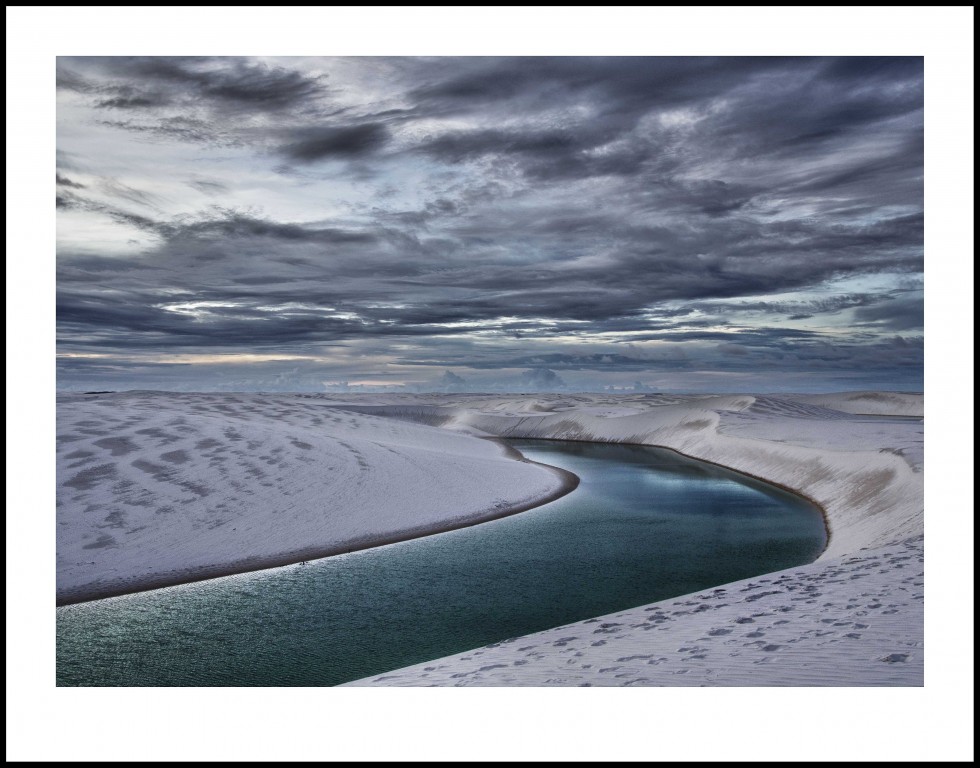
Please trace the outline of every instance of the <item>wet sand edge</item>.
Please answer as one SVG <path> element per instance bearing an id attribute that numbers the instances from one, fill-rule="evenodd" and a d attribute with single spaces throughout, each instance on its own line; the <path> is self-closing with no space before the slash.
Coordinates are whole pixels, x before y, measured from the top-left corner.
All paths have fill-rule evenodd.
<path id="1" fill-rule="evenodd" d="M 559 478 L 559 486 L 548 494 L 522 503 L 482 510 L 472 514 L 428 525 L 417 526 L 392 533 L 359 537 L 327 546 L 311 547 L 269 556 L 255 556 L 224 564 L 210 565 L 108 583 L 92 583 L 59 592 L 56 597 L 56 607 L 64 606 L 234 575 L 270 569 L 317 559 L 364 550 L 468 527 L 514 515 L 552 502 L 568 494 L 579 485 L 580 478 L 567 470 L 527 459 L 518 451 L 498 437 L 485 438 L 500 446 L 508 458 L 536 465 L 548 470 Z"/>

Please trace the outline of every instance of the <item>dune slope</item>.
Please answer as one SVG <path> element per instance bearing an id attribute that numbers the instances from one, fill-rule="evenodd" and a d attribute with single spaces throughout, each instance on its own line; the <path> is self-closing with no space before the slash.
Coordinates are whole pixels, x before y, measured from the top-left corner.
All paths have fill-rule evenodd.
<path id="1" fill-rule="evenodd" d="M 57 603 L 62 604 L 302 560 L 360 548 L 502 516 L 555 497 L 570 487 L 567 475 L 513 457 L 501 444 L 435 428 L 350 412 L 296 396 L 135 393 L 61 396 L 58 403 L 57 496 Z"/>
<path id="2" fill-rule="evenodd" d="M 921 395 L 883 393 L 879 398 L 846 394 L 830 396 L 535 396 L 533 411 L 518 399 L 462 397 L 453 402 L 389 402 L 379 410 L 390 416 L 412 419 L 421 412 L 451 428 L 504 436 L 635 443 L 664 446 L 765 479 L 801 493 L 823 506 L 831 540 L 815 564 L 531 635 L 352 683 L 356 685 L 897 685 L 918 686 L 923 684 L 923 496 L 922 421 L 909 417 L 921 412 Z M 853 414 L 830 406 L 859 403 Z M 879 404 L 876 413 L 866 414 L 868 401 Z"/>

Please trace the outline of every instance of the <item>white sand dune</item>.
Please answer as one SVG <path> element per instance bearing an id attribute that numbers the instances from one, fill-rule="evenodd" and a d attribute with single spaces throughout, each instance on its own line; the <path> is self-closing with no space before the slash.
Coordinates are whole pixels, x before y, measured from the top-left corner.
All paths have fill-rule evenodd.
<path id="1" fill-rule="evenodd" d="M 869 392 L 868 391 L 826 394 L 791 395 L 796 402 L 818 404 L 839 411 L 856 414 L 919 417 L 923 417 L 923 399 L 921 394 L 894 392 Z"/>
<path id="2" fill-rule="evenodd" d="M 58 401 L 57 518 L 57 603 L 62 604 L 313 558 L 456 527 L 518 511 L 564 492 L 575 478 L 514 457 L 502 445 L 431 427 L 347 412 L 318 401 L 289 396 L 136 393 L 60 396 Z"/>
<path id="3" fill-rule="evenodd" d="M 922 685 L 922 542 L 913 541 L 785 571 L 497 643 L 479 649 L 376 676 L 350 685 L 535 686 L 902 686 Z"/>
<path id="4" fill-rule="evenodd" d="M 67 602 L 304 559 L 465 524 L 526 508 L 563 492 L 568 478 L 508 455 L 501 446 L 475 436 L 531 437 L 660 445 L 794 489 L 824 507 L 830 533 L 828 548 L 814 564 L 503 642 L 352 683 L 358 685 L 923 685 L 922 559 L 923 487 L 922 431 L 922 396 L 902 393 L 847 393 L 832 395 L 377 395 L 356 397 L 319 395 L 189 395 L 138 393 L 61 396 L 58 407 L 58 601 Z"/>
<path id="5" fill-rule="evenodd" d="M 478 398 L 463 398 L 439 408 L 429 405 L 428 418 L 443 417 L 447 426 L 495 435 L 636 443 L 666 446 L 788 487 L 819 503 L 826 512 L 830 534 L 829 546 L 815 564 L 527 636 L 352 683 L 358 685 L 652 685 L 918 686 L 923 684 L 922 539 L 923 488 L 922 421 L 867 417 L 867 402 L 879 403 L 878 416 L 921 414 L 921 396 L 884 394 L 879 398 L 846 394 L 829 396 L 593 397 L 585 404 L 563 396 L 535 397 L 549 412 L 528 416 L 514 400 L 484 408 Z M 383 412 L 408 419 L 419 404 L 389 402 Z M 831 408 L 842 403 L 856 404 L 861 415 Z M 632 410 L 628 415 L 614 416 L 616 406 Z M 898 413 L 887 413 L 890 402 Z"/>
<path id="6" fill-rule="evenodd" d="M 409 420 L 423 419 L 453 429 L 484 435 L 657 445 L 671 448 L 689 456 L 717 463 L 796 491 L 821 505 L 827 514 L 832 538 L 823 559 L 922 535 L 922 423 L 914 420 L 893 420 L 846 413 L 785 398 L 742 395 L 670 397 L 628 396 L 624 397 L 536 395 L 535 400 L 551 410 L 530 415 L 522 411 L 519 397 L 441 396 L 441 406 L 422 402 L 425 398 L 391 398 L 383 405 L 347 404 L 360 411 Z M 628 415 L 595 415 L 599 409 L 629 408 Z"/>

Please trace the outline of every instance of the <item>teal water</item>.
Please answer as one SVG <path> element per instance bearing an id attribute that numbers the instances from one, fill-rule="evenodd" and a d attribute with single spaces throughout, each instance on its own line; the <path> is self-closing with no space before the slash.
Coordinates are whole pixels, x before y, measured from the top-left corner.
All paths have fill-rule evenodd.
<path id="1" fill-rule="evenodd" d="M 802 499 L 746 477 L 660 449 L 620 445 L 522 440 L 510 442 L 528 458 L 568 469 L 582 478 L 579 488 L 559 500 L 518 515 L 459 530 L 308 563 L 57 608 L 57 684 L 66 686 L 329 686 L 555 626 L 810 562 L 826 545 L 820 510 Z"/>

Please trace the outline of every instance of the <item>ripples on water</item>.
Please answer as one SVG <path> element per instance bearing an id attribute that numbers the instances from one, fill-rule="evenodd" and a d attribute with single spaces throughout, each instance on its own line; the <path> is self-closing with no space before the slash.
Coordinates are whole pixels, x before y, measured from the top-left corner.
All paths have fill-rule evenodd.
<path id="1" fill-rule="evenodd" d="M 618 445 L 521 440 L 511 443 L 529 458 L 569 469 L 583 480 L 576 491 L 550 504 L 510 517 L 473 527 L 308 563 L 87 603 L 57 609 L 57 680 L 59 685 L 154 686 L 330 686 L 532 632 L 812 561 L 826 544 L 820 511 L 801 499 L 739 475 L 659 449 Z"/>

